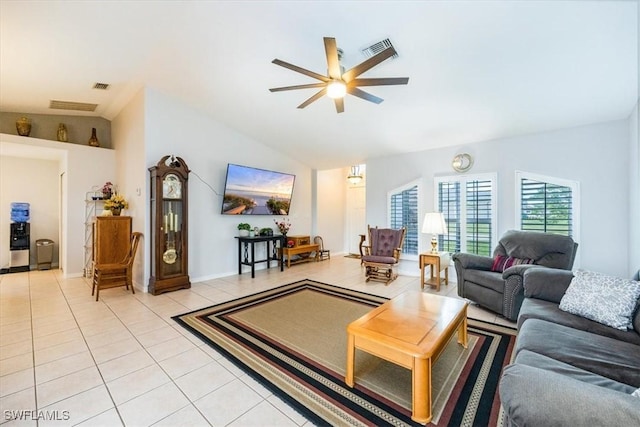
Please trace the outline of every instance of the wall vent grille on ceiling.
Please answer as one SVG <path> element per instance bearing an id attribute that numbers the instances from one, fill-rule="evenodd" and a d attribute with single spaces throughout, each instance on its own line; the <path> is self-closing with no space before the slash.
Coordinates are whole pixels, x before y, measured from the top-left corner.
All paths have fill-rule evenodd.
<path id="1" fill-rule="evenodd" d="M 79 111 L 89 111 L 93 112 L 97 108 L 98 104 L 75 102 L 68 101 L 50 100 L 49 108 L 53 109 L 57 109 Z"/>
<path id="2" fill-rule="evenodd" d="M 361 50 L 361 51 L 365 57 L 369 58 L 383 51 L 388 48 L 393 47 L 393 46 L 389 38 L 387 38 L 370 46 Z M 390 58 L 394 59 L 398 57 L 397 53 Z"/>
<path id="3" fill-rule="evenodd" d="M 102 83 L 98 82 L 94 84 L 93 88 L 96 89 L 102 90 L 106 90 L 108 89 L 110 85 L 106 83 Z"/>

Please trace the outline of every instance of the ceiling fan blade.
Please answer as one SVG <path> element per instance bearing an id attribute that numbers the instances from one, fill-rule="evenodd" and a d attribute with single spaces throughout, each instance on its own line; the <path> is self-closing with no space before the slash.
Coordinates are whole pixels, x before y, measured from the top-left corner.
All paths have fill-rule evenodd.
<path id="1" fill-rule="evenodd" d="M 325 37 L 324 40 L 325 49 L 328 67 L 328 72 L 329 76 L 333 79 L 341 79 L 341 73 L 338 52 L 335 38 Z"/>
<path id="2" fill-rule="evenodd" d="M 301 109 L 304 108 L 313 102 L 320 98 L 326 94 L 326 87 L 321 90 L 309 98 L 297 107 L 297 108 Z"/>
<path id="3" fill-rule="evenodd" d="M 344 98 L 335 98 L 334 101 L 337 113 L 341 113 L 344 112 Z"/>
<path id="4" fill-rule="evenodd" d="M 350 81 L 349 84 L 351 86 L 372 86 L 395 85 L 404 85 L 408 84 L 409 78 L 407 77 L 400 78 L 373 78 L 355 79 Z"/>
<path id="5" fill-rule="evenodd" d="M 291 86 L 272 88 L 270 88 L 269 91 L 274 92 L 293 90 L 301 89 L 316 88 L 325 87 L 327 83 L 315 83 L 311 84 L 297 85 Z"/>
<path id="6" fill-rule="evenodd" d="M 379 104 L 384 101 L 383 100 L 383 99 L 366 92 L 361 90 L 356 87 L 352 87 L 348 86 L 346 91 L 350 94 L 363 99 L 374 103 Z"/>
<path id="7" fill-rule="evenodd" d="M 347 83 L 354 79 L 363 73 L 387 59 L 397 53 L 393 47 L 390 47 L 359 64 L 347 71 L 342 75 L 342 79 Z"/>
<path id="8" fill-rule="evenodd" d="M 278 59 L 273 59 L 272 63 L 308 76 L 324 82 L 327 82 L 331 80 L 329 77 L 316 73 L 286 62 Z"/>

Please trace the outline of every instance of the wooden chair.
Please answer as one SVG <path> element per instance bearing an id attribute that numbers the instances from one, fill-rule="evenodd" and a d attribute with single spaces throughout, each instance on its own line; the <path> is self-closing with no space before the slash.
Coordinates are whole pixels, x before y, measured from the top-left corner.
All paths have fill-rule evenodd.
<path id="1" fill-rule="evenodd" d="M 397 278 L 397 273 L 393 270 L 399 261 L 406 230 L 405 228 L 397 229 L 381 228 L 368 226 L 368 234 L 369 238 L 368 245 L 362 245 L 364 253 L 360 261 L 365 268 L 366 282 L 373 280 L 385 282 L 385 286 Z"/>
<path id="2" fill-rule="evenodd" d="M 132 281 L 132 269 L 137 249 L 142 233 L 138 232 L 133 232 L 131 238 L 130 250 L 120 263 L 99 264 L 95 264 L 94 271 L 92 289 L 92 295 L 96 294 L 96 301 L 98 301 L 100 289 L 104 289 L 125 286 L 128 291 L 130 285 L 133 295 L 135 291 Z"/>
<path id="3" fill-rule="evenodd" d="M 320 261 L 326 259 L 330 259 L 330 250 L 326 249 L 324 249 L 323 240 L 321 236 L 315 236 L 314 239 L 314 244 L 318 244 L 319 245 L 318 258 Z"/>

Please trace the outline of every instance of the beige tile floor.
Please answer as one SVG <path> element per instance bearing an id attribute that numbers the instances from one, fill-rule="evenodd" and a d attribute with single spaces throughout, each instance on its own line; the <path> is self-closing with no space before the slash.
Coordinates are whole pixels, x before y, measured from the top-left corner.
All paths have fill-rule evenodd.
<path id="1" fill-rule="evenodd" d="M 100 301 L 95 303 L 89 282 L 83 278 L 64 279 L 58 270 L 29 272 L 0 275 L 0 405 L 2 426 L 68 426 L 211 426 L 299 426 L 307 424 L 307 420 L 208 346 L 184 330 L 172 320 L 172 316 L 306 278 L 392 298 L 408 289 L 419 289 L 419 278 L 400 275 L 389 287 L 381 283 L 365 283 L 359 260 L 335 255 L 331 260 L 294 266 L 282 272 L 275 268 L 257 271 L 254 279 L 247 273 L 192 284 L 191 289 L 154 296 L 139 291 L 134 295 L 122 288 L 102 290 Z M 468 316 L 496 323 L 514 324 L 472 305 Z M 456 296 L 455 282 L 441 288 L 440 295 Z"/>

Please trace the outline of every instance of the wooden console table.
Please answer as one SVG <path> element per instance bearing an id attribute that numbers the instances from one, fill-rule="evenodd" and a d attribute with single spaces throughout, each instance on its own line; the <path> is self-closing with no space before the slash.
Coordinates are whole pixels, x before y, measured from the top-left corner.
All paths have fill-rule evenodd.
<path id="1" fill-rule="evenodd" d="M 284 239 L 282 235 L 277 235 L 273 236 L 266 236 L 244 237 L 237 236 L 238 242 L 238 261 L 239 265 L 238 270 L 238 275 L 242 274 L 242 266 L 246 265 L 251 267 L 251 277 L 255 279 L 255 263 L 267 262 L 267 268 L 270 268 L 270 261 L 274 261 L 279 262 L 281 271 L 283 271 L 283 265 L 282 252 L 278 246 L 278 242 L 280 242 L 280 247 L 284 246 Z M 262 242 L 266 242 L 267 248 L 266 259 L 256 260 L 255 257 L 255 243 L 260 243 Z"/>
<path id="2" fill-rule="evenodd" d="M 318 260 L 319 252 L 319 244 L 309 244 L 307 245 L 303 245 L 295 246 L 290 248 L 286 247 L 282 248 L 281 253 L 282 256 L 286 256 L 287 260 L 287 267 L 290 267 L 292 263 L 294 264 L 303 262 L 316 261 Z M 306 257 L 303 256 L 300 258 L 292 261 L 292 257 L 295 255 L 301 255 L 304 254 L 310 254 Z M 316 254 L 311 258 L 311 252 Z M 283 258 L 280 262 L 284 263 Z"/>

